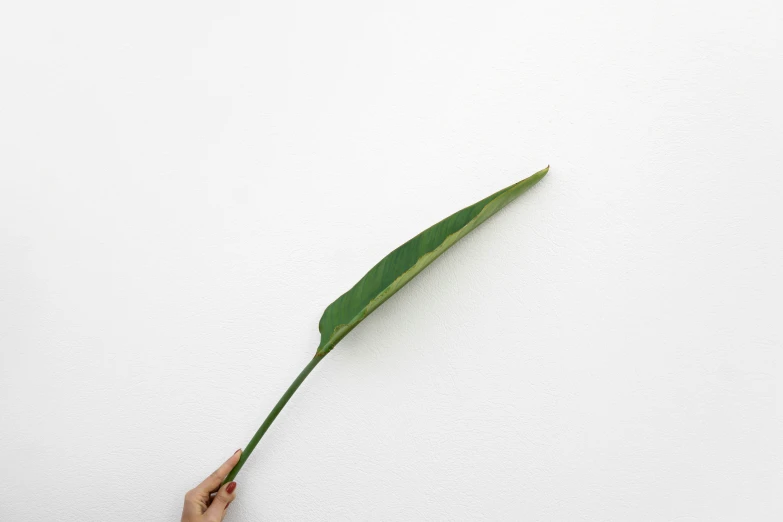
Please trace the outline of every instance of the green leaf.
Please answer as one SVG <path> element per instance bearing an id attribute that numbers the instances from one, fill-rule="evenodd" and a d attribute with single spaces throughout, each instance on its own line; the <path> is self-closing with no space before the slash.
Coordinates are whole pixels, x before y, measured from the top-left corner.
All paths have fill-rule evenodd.
<path id="1" fill-rule="evenodd" d="M 321 341 L 316 354 L 325 355 L 358 324 L 450 247 L 545 176 L 548 171 L 548 167 L 533 175 L 457 212 L 422 232 L 390 253 L 378 263 L 348 291 L 327 307 L 319 323 Z"/>
<path id="2" fill-rule="evenodd" d="M 239 462 L 223 480 L 224 484 L 233 480 L 271 425 L 300 385 L 331 349 L 351 330 L 452 245 L 545 176 L 549 167 L 454 214 L 429 228 L 393 251 L 372 268 L 355 286 L 327 307 L 319 323 L 321 341 L 315 355 L 279 400 L 241 454 Z"/>

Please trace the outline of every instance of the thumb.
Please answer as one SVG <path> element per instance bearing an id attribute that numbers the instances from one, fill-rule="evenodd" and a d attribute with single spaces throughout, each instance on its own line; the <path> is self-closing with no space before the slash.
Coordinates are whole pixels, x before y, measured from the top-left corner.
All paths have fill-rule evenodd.
<path id="1" fill-rule="evenodd" d="M 204 514 L 207 521 L 212 522 L 218 522 L 222 521 L 227 507 L 236 497 L 236 482 L 232 481 L 220 487 L 211 504 Z"/>

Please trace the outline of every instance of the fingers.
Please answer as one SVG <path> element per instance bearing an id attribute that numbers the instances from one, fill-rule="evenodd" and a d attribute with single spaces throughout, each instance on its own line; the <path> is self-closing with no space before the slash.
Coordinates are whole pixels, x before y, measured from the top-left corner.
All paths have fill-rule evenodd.
<path id="1" fill-rule="evenodd" d="M 207 504 L 210 494 L 218 489 L 225 478 L 238 462 L 241 456 L 241 450 L 237 450 L 231 457 L 192 491 L 195 497 L 203 501 L 205 506 Z"/>
<path id="2" fill-rule="evenodd" d="M 205 519 L 210 522 L 218 522 L 222 521 L 227 507 L 236 497 L 236 482 L 230 482 L 220 488 L 213 499 L 211 504 L 205 513 Z"/>

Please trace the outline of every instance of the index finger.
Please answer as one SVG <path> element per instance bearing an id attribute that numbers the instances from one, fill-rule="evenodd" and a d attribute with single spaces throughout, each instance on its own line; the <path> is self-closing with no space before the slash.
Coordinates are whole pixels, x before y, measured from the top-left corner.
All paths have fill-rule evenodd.
<path id="1" fill-rule="evenodd" d="M 238 449 L 231 457 L 194 489 L 197 492 L 201 495 L 208 497 L 213 492 L 218 490 L 223 481 L 231 470 L 236 466 L 241 456 L 241 449 Z"/>

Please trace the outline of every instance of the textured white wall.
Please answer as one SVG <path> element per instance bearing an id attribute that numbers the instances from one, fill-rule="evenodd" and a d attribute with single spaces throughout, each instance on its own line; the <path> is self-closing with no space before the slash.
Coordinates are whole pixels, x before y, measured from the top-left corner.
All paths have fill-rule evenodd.
<path id="1" fill-rule="evenodd" d="M 178 520 L 182 494 L 249 438 L 314 350 L 321 311 L 389 250 L 454 211 L 551 163 L 548 179 L 458 245 L 360 326 L 320 365 L 275 424 L 242 473 L 228 521 L 441 520 L 774 521 L 783 519 L 782 326 L 783 6 L 767 2 L 519 2 L 458 4 L 453 2 L 9 2 L 0 15 L 0 356 L 0 520 L 42 522 Z"/>

